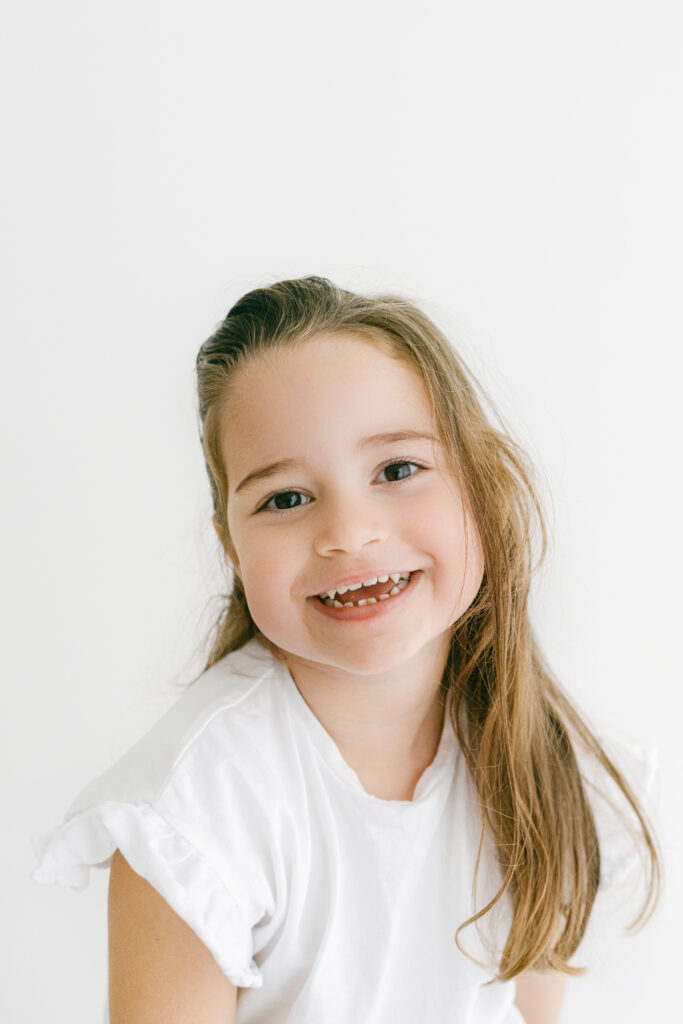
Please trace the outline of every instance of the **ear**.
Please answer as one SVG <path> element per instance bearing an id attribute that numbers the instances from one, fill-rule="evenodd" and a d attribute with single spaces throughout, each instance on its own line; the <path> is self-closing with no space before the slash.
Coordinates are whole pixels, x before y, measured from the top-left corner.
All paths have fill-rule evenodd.
<path id="1" fill-rule="evenodd" d="M 212 520 L 215 531 L 223 548 L 226 552 L 230 560 L 233 570 L 236 575 L 240 576 L 239 563 L 236 552 L 229 538 L 226 538 L 215 514 Z"/>

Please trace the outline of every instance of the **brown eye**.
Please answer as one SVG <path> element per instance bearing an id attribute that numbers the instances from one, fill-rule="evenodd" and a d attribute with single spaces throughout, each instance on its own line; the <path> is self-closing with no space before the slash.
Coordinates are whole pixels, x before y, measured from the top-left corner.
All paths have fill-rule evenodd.
<path id="1" fill-rule="evenodd" d="M 283 511 L 300 507 L 304 504 L 310 502 L 310 498 L 297 491 L 284 491 L 271 496 L 263 505 L 260 510 Z M 299 501 L 300 498 L 306 499 L 303 501 Z"/>
<path id="2" fill-rule="evenodd" d="M 405 460 L 399 460 L 401 461 L 393 462 L 383 468 L 381 472 L 390 474 L 390 478 L 388 482 L 397 482 L 415 475 L 415 473 L 406 471 L 410 466 L 414 467 L 418 471 L 424 467 L 416 463 Z"/>

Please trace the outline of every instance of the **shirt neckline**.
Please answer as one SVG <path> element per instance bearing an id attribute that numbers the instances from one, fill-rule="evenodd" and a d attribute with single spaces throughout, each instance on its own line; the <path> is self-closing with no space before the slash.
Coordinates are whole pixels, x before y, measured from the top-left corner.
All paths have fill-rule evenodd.
<path id="1" fill-rule="evenodd" d="M 450 715 L 452 692 L 448 691 L 442 730 L 435 757 L 422 773 L 414 790 L 412 800 L 388 800 L 375 796 L 366 790 L 356 772 L 344 758 L 337 744 L 321 723 L 305 700 L 286 665 L 278 660 L 277 667 L 282 677 L 284 687 L 288 693 L 290 706 L 322 758 L 338 778 L 357 793 L 362 799 L 379 807 L 408 810 L 421 806 L 452 776 L 454 759 L 457 751 L 457 743 Z"/>

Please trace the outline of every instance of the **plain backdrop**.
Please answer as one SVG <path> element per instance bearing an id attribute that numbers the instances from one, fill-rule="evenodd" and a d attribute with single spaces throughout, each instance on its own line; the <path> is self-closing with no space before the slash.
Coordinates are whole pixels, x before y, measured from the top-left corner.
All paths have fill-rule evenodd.
<path id="1" fill-rule="evenodd" d="M 672 1020 L 678 1000 L 683 839 L 680 818 L 681 443 L 683 10 L 677 0 L 542 0 L 281 2 L 2 0 L 0 32 L 3 118 L 2 209 L 2 653 L 3 906 L 0 1017 L 13 1023 L 85 1024 L 100 1019 L 106 981 L 106 871 L 95 871 L 84 893 L 33 883 L 30 836 L 54 826 L 79 790 L 136 741 L 199 671 L 222 580 L 198 435 L 193 373 L 196 350 L 240 294 L 257 285 L 315 272 L 358 290 L 395 290 L 417 301 L 447 331 L 538 465 L 552 520 L 553 546 L 534 593 L 534 619 L 550 663 L 583 709 L 629 738 L 658 747 L 661 770 L 656 818 L 667 869 L 662 908 L 642 933 L 608 940 L 594 952 L 587 976 L 571 981 L 562 1022 Z"/>

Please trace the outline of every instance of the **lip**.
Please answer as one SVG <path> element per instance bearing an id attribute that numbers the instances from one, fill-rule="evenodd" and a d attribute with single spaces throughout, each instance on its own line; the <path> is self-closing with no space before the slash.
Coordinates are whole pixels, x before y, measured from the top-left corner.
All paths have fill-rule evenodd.
<path id="1" fill-rule="evenodd" d="M 362 622 L 379 618 L 397 611 L 404 607 L 408 598 L 420 584 L 423 574 L 422 570 L 413 570 L 409 583 L 401 592 L 388 600 L 379 601 L 371 605 L 335 608 L 337 607 L 329 607 L 319 600 L 317 595 L 306 599 L 322 614 L 334 620 L 341 622 Z"/>
<path id="2" fill-rule="evenodd" d="M 310 599 L 319 597 L 319 595 L 324 594 L 331 590 L 337 590 L 341 587 L 348 587 L 355 584 L 362 584 L 364 580 L 385 576 L 389 577 L 396 574 L 415 573 L 421 570 L 391 569 L 390 571 L 384 570 L 369 570 L 363 574 L 339 580 L 336 581 L 322 588 L 316 594 L 310 595 Z"/>

